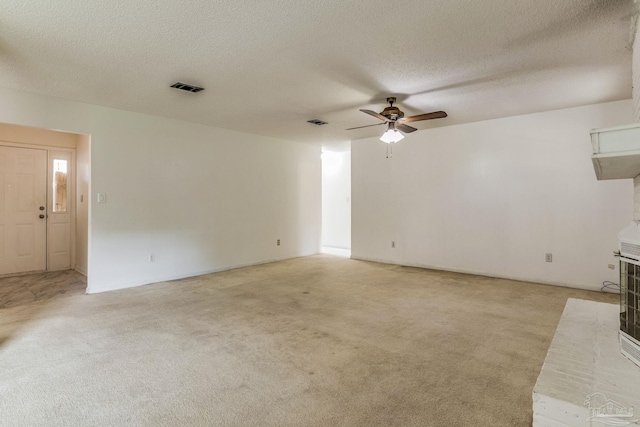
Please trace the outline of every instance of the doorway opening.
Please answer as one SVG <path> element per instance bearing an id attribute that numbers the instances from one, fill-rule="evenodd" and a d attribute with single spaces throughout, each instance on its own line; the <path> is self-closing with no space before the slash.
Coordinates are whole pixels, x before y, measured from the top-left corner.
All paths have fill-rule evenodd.
<path id="1" fill-rule="evenodd" d="M 0 242 L 0 278 L 37 272 L 48 272 L 74 269 L 83 275 L 87 275 L 89 209 L 87 195 L 89 190 L 90 150 L 90 136 L 86 135 L 0 123 Z"/>
<path id="2" fill-rule="evenodd" d="M 351 156 L 350 143 L 323 146 L 322 155 L 322 223 L 321 252 L 341 256 L 350 257 L 351 253 Z"/>

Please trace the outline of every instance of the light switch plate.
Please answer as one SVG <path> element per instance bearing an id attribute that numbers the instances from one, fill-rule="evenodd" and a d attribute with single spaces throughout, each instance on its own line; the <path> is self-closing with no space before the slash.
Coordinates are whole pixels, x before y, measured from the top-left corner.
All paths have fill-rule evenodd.
<path id="1" fill-rule="evenodd" d="M 97 196 L 97 202 L 100 203 L 106 203 L 106 194 L 104 193 L 98 193 Z"/>

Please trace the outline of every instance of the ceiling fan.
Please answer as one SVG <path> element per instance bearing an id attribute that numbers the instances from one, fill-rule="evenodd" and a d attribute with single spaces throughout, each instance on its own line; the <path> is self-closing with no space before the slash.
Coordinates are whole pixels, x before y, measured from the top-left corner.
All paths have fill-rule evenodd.
<path id="1" fill-rule="evenodd" d="M 406 124 L 411 122 L 435 119 L 447 117 L 447 114 L 443 111 L 431 112 L 408 117 L 404 117 L 404 113 L 398 108 L 394 106 L 397 98 L 388 96 L 387 101 L 390 105 L 381 112 L 377 113 L 371 110 L 361 109 L 359 110 L 383 121 L 377 124 L 362 126 L 350 128 L 345 130 L 351 130 L 380 125 L 387 124 L 387 129 L 380 139 L 385 143 L 397 142 L 404 138 L 401 132 L 410 133 L 416 131 L 417 129 Z"/>

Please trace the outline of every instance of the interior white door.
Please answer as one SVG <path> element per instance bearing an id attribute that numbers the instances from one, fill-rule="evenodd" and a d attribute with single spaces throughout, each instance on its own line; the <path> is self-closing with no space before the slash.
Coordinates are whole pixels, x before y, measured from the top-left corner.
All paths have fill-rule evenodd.
<path id="1" fill-rule="evenodd" d="M 47 154 L 46 150 L 0 146 L 0 275 L 15 273 L 46 270 L 46 240 Z"/>

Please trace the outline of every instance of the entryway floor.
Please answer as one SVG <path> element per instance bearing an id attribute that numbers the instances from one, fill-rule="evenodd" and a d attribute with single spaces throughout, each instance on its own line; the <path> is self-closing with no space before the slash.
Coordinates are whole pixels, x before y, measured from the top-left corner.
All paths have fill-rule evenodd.
<path id="1" fill-rule="evenodd" d="M 74 270 L 68 270 L 64 271 L 59 271 L 0 278 L 0 309 L 29 303 L 74 295 L 84 294 L 86 290 L 86 277 Z"/>

